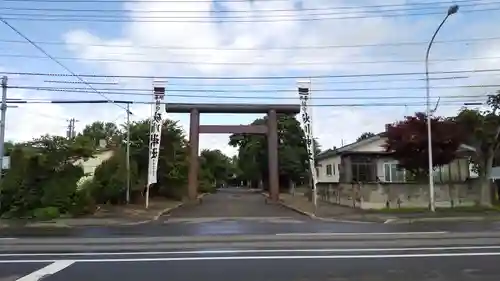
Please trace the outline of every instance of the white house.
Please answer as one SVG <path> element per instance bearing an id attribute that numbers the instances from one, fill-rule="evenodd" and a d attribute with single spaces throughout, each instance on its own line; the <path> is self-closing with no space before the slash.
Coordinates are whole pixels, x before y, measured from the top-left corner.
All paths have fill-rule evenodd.
<path id="1" fill-rule="evenodd" d="M 316 156 L 317 166 L 316 170 L 318 183 L 332 183 L 357 181 L 362 182 L 406 182 L 407 177 L 405 171 L 397 169 L 397 160 L 393 159 L 390 152 L 386 152 L 383 146 L 385 143 L 386 139 L 381 133 L 372 137 L 335 149 L 326 151 Z M 437 168 L 434 173 L 435 182 L 462 182 L 470 177 L 470 167 L 468 158 L 464 157 L 455 160 L 450 164 Z M 461 151 L 469 151 L 473 149 L 465 145 L 461 147 Z"/>

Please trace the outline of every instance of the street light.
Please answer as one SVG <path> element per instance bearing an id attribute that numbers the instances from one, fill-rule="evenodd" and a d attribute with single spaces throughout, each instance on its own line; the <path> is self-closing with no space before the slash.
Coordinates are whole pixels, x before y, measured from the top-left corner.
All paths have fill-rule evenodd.
<path id="1" fill-rule="evenodd" d="M 431 113 L 429 77 L 428 61 L 429 57 L 430 50 L 437 34 L 448 18 L 450 16 L 458 12 L 460 6 L 456 5 L 453 5 L 448 8 L 447 14 L 442 21 L 434 33 L 428 45 L 426 52 L 425 60 L 426 100 L 427 129 L 428 137 L 428 164 L 429 182 L 430 204 L 430 208 L 433 213 L 435 210 L 435 199 L 434 188 L 433 171 L 432 148 L 431 123 Z"/>

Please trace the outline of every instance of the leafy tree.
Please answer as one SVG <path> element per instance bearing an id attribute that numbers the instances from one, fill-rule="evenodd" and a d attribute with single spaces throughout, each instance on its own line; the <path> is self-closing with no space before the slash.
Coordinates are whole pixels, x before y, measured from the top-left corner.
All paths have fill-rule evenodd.
<path id="1" fill-rule="evenodd" d="M 375 134 L 371 132 L 365 132 L 363 133 L 357 138 L 356 142 L 358 142 L 362 140 L 370 138 L 375 136 Z"/>
<path id="2" fill-rule="evenodd" d="M 487 103 L 491 108 L 485 111 L 463 108 L 454 119 L 460 125 L 464 135 L 466 144 L 474 147 L 475 152 L 472 156 L 472 160 L 476 167 L 478 172 L 481 189 L 481 198 L 480 203 L 484 206 L 491 206 L 491 193 L 490 178 L 495 156 L 498 153 L 500 144 L 500 114 L 499 110 L 500 106 L 500 91 L 488 97 Z"/>
<path id="3" fill-rule="evenodd" d="M 116 150 L 113 156 L 104 162 L 95 170 L 90 192 L 96 203 L 110 203 L 115 204 L 120 203 L 124 203 L 126 198 L 127 174 L 126 163 L 126 153 L 123 148 L 121 148 Z M 137 187 L 136 183 L 138 179 L 137 170 L 137 163 L 132 160 L 130 164 L 131 186 L 133 187 Z M 131 192 L 136 195 L 140 192 Z M 141 191 L 136 188 L 135 191 Z"/>
<path id="4" fill-rule="evenodd" d="M 300 182 L 305 181 L 309 178 L 309 163 L 307 150 L 305 142 L 305 136 L 300 124 L 293 116 L 285 115 L 278 115 L 278 135 L 279 143 L 278 147 L 279 163 L 279 169 L 280 182 L 283 183 L 290 181 Z M 267 182 L 268 178 L 268 164 L 267 141 L 265 136 L 261 135 L 239 134 L 232 134 L 230 138 L 229 144 L 238 148 L 238 168 L 242 171 L 243 177 L 247 180 L 257 181 L 260 180 Z M 257 125 L 266 124 L 268 118 L 266 117 L 255 120 L 252 124 Z"/>
<path id="5" fill-rule="evenodd" d="M 158 168 L 158 183 L 151 187 L 150 192 L 150 196 L 162 195 L 179 199 L 184 195 L 187 182 L 188 164 L 188 143 L 182 129 L 177 122 L 170 120 L 165 120 L 162 127 L 162 133 L 159 153 Z M 131 149 L 130 153 L 131 157 L 137 164 L 137 171 L 140 181 L 139 185 L 146 186 L 149 158 L 149 141 L 150 121 L 147 119 L 137 122 L 133 122 L 130 127 L 130 133 Z"/>
<path id="6" fill-rule="evenodd" d="M 75 143 L 62 137 L 46 135 L 22 145 L 15 145 L 11 153 L 11 168 L 7 172 L 1 183 L 1 207 L 0 211 L 4 216 L 27 217 L 53 217 L 71 211 L 74 204 L 73 199 L 76 192 L 77 182 L 83 175 L 83 171 L 81 167 L 73 165 L 74 161 L 79 158 L 91 156 L 91 152 L 80 144 Z"/>
<path id="7" fill-rule="evenodd" d="M 404 120 L 388 126 L 386 133 L 387 138 L 385 148 L 387 152 L 392 152 L 394 158 L 398 160 L 400 167 L 405 169 L 413 174 L 420 179 L 428 176 L 428 147 L 427 118 L 425 114 L 420 112 L 412 116 L 407 116 Z M 434 167 L 442 166 L 451 162 L 456 158 L 456 151 L 463 142 L 463 134 L 460 133 L 459 126 L 451 120 L 447 120 L 440 117 L 431 117 L 432 135 L 433 163 Z"/>
<path id="8" fill-rule="evenodd" d="M 87 137 L 93 142 L 94 146 L 98 146 L 101 139 L 106 140 L 107 144 L 111 144 L 112 142 L 116 142 L 119 135 L 119 130 L 115 123 L 107 122 L 103 122 L 98 121 L 86 126 L 83 130 L 79 137 L 84 136 L 82 137 Z"/>
<path id="9" fill-rule="evenodd" d="M 231 161 L 232 159 L 223 154 L 220 150 L 210 150 L 206 149 L 201 151 L 200 158 L 200 185 L 204 185 L 203 191 L 212 191 L 216 187 L 223 183 L 227 183 L 230 178 L 235 172 L 235 170 Z"/>

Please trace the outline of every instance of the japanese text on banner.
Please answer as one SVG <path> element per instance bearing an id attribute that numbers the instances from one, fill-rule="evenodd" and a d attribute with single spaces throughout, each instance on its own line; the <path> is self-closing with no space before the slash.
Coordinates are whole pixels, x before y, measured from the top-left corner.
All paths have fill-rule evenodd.
<path id="1" fill-rule="evenodd" d="M 154 93 L 154 106 L 153 115 L 151 119 L 151 123 L 149 143 L 149 154 L 148 177 L 148 186 L 152 184 L 157 182 L 157 178 L 158 162 L 161 139 L 162 122 L 161 103 L 164 97 L 164 88 L 155 88 Z"/>
<path id="2" fill-rule="evenodd" d="M 299 87 L 299 95 L 301 106 L 301 115 L 303 128 L 305 135 L 307 148 L 309 159 L 310 168 L 314 186 L 316 183 L 315 161 L 314 156 L 314 141 L 312 129 L 312 119 L 310 110 L 309 105 L 310 96 L 309 89 L 305 88 Z"/>

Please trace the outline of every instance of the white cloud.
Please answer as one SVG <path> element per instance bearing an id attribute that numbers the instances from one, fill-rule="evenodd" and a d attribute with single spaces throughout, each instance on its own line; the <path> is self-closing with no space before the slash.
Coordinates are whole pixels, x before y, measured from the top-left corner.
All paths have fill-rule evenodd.
<path id="1" fill-rule="evenodd" d="M 411 41 L 427 41 L 439 22 L 440 17 L 396 17 L 360 18 L 345 20 L 288 21 L 258 22 L 265 15 L 289 15 L 300 17 L 302 12 L 258 12 L 265 9 L 284 10 L 298 9 L 296 1 L 218 2 L 164 1 L 140 1 L 125 4 L 124 9 L 145 12 L 129 12 L 130 22 L 126 23 L 119 37 L 109 38 L 99 36 L 97 30 L 89 29 L 74 30 L 64 35 L 69 50 L 97 72 L 115 75 L 208 76 L 244 76 L 287 75 L 299 73 L 303 75 L 326 74 L 394 72 L 423 72 L 423 63 L 403 64 L 357 64 L 352 61 L 411 60 L 422 60 L 426 45 L 411 46 L 347 48 L 268 50 L 273 47 L 375 44 L 381 43 Z M 424 107 L 347 107 L 314 107 L 314 131 L 324 148 L 330 147 L 353 141 L 364 131 L 379 132 L 387 124 Z M 500 45 L 486 42 L 472 46 L 456 44 L 449 45 L 435 44 L 431 54 L 431 60 L 437 58 L 488 56 L 500 56 Z M 472 37 L 491 36 L 495 25 L 475 24 L 467 18 L 471 13 L 452 17 L 437 38 L 447 39 Z M 302 8 L 321 8 L 339 6 L 405 4 L 405 0 L 344 1 L 308 0 L 302 2 Z M 431 71 L 441 70 L 494 68 L 500 66 L 500 60 L 477 60 L 459 62 L 431 63 Z M 115 106 L 94 106 L 92 114 L 82 110 L 64 111 L 82 119 L 81 126 L 86 122 L 119 116 L 123 111 Z M 317 86 L 313 80 L 313 88 L 370 88 L 406 86 L 412 87 L 424 85 L 422 81 L 411 82 L 334 84 L 327 86 Z M 234 154 L 234 149 L 227 147 L 227 135 L 209 135 L 201 137 L 201 148 L 217 148 Z M 226 11 L 223 16 L 240 17 L 232 20 L 257 20 L 250 23 L 226 22 L 196 23 L 214 16 L 214 8 Z M 346 96 L 350 94 L 364 96 L 403 95 L 394 91 L 366 91 L 362 92 L 344 92 L 312 93 L 318 95 Z M 484 76 L 484 79 L 466 79 L 458 81 L 433 81 L 431 85 L 451 85 L 495 82 L 500 77 Z M 150 88 L 152 81 L 145 79 L 110 79 L 120 83 L 119 87 L 130 88 Z M 433 90 L 431 95 L 481 94 L 482 89 L 450 90 Z M 343 12 L 348 16 L 360 15 L 363 9 L 347 10 L 304 11 L 305 14 Z M 133 106 L 135 118 L 149 116 L 148 106 Z M 185 115 L 168 115 L 180 121 L 187 134 L 189 117 Z M 438 114 L 452 114 L 460 105 L 453 107 L 439 106 Z M 142 62 L 129 62 L 133 60 L 140 61 L 183 61 L 189 64 L 166 64 Z M 207 84 L 208 89 L 220 82 L 213 81 L 185 81 L 185 83 Z M 222 118 L 202 117 L 201 124 L 219 122 Z M 350 99 L 341 101 L 322 101 L 322 103 L 359 103 L 364 101 Z M 162 17 L 161 22 L 144 22 L 144 17 Z M 223 118 L 224 124 L 239 123 L 243 119 Z M 246 90 L 256 88 L 253 81 L 238 81 L 237 83 L 248 83 Z M 408 95 L 425 95 L 424 90 L 408 91 Z M 177 46 L 182 48 L 146 48 L 142 46 Z M 450 36 L 452 28 L 462 31 L 458 35 Z M 253 63 L 253 65 L 234 65 L 235 61 Z M 288 89 L 295 89 L 295 82 L 289 79 Z M 330 62 L 324 65 L 304 64 L 312 62 Z M 123 96 L 128 99 L 147 100 L 147 98 Z M 175 13 L 161 13 L 157 11 L 192 11 Z M 370 100 L 365 103 L 388 102 L 383 100 Z M 269 84 L 277 81 L 260 81 L 255 83 Z M 381 80 L 397 80 L 398 77 L 381 78 Z M 236 48 L 248 48 L 252 50 L 227 50 Z M 89 60 L 121 60 L 103 62 Z M 197 17 L 188 20 L 177 17 Z M 293 92 L 282 96 L 295 96 Z M 200 99 L 189 102 L 205 102 Z M 247 100 L 250 103 L 264 101 Z M 374 79 L 365 77 L 358 80 Z M 334 17 L 326 15 L 317 17 Z"/>

